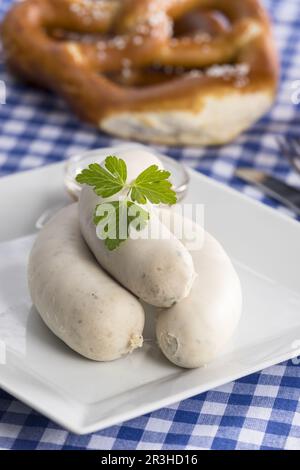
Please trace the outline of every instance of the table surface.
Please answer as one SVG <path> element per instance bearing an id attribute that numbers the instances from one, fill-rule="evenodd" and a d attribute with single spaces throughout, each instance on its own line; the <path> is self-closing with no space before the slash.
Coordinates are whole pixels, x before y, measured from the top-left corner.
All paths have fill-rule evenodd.
<path id="1" fill-rule="evenodd" d="M 296 360 L 278 365 L 160 410 L 90 435 L 78 436 L 66 431 L 0 389 L 0 448 L 7 449 L 270 449 L 300 449 L 300 361 Z M 251 186 L 243 184 L 234 175 L 235 169 L 242 166 L 253 167 L 273 174 L 294 185 L 300 186 L 300 178 L 291 169 L 279 153 L 275 138 L 277 134 L 294 136 L 299 135 L 300 115 L 300 104 L 296 105 L 297 91 L 300 87 L 300 0 L 264 0 L 273 20 L 275 34 L 281 57 L 282 70 L 280 90 L 276 103 L 271 112 L 234 142 L 221 148 L 157 148 L 203 173 L 293 216 L 288 210 L 277 205 Z M 114 144 L 119 142 L 80 122 L 68 112 L 64 104 L 50 93 L 33 89 L 19 82 L 8 73 L 0 56 L 0 81 L 5 83 L 7 92 L 6 103 L 0 106 L 0 176 L 37 167 L 58 161 L 80 151 Z M 9 6 L 12 0 L 2 0 L 0 7 L 0 18 Z"/>

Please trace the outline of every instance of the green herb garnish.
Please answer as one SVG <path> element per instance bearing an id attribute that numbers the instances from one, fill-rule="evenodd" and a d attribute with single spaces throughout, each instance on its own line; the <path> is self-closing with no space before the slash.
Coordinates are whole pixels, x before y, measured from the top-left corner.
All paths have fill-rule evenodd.
<path id="1" fill-rule="evenodd" d="M 86 184 L 92 187 L 95 193 L 104 199 L 112 196 L 122 191 L 126 196 L 120 200 L 99 203 L 95 209 L 94 218 L 94 222 L 97 227 L 97 234 L 101 239 L 105 239 L 105 245 L 111 251 L 119 247 L 122 242 L 129 238 L 129 229 L 131 225 L 138 231 L 142 230 L 147 225 L 150 215 L 148 211 L 139 206 L 139 204 L 144 205 L 148 202 L 155 204 L 161 203 L 171 205 L 175 204 L 177 200 L 176 194 L 172 188 L 172 184 L 168 179 L 171 175 L 169 171 L 159 169 L 158 165 L 152 165 L 143 171 L 134 181 L 127 183 L 127 167 L 125 161 L 115 156 L 109 156 L 105 159 L 104 168 L 97 163 L 91 164 L 76 177 L 76 181 L 81 184 Z"/>

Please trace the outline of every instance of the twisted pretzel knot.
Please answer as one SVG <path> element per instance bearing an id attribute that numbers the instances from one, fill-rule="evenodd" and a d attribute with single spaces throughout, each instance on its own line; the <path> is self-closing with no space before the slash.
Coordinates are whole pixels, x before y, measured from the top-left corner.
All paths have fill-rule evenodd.
<path id="1" fill-rule="evenodd" d="M 272 48 L 268 21 L 257 0 L 49 0 L 25 0 L 12 8 L 6 17 L 2 26 L 2 37 L 8 63 L 21 75 L 34 82 L 52 89 L 61 94 L 82 117 L 116 134 L 177 144 L 180 139 L 192 144 L 193 138 L 176 138 L 176 129 L 171 130 L 172 135 L 163 139 L 162 133 L 145 117 L 145 112 L 152 113 L 183 110 L 199 110 L 209 93 L 214 96 L 235 91 L 239 88 L 257 90 L 261 87 L 268 89 L 270 95 L 274 94 L 277 75 L 277 67 Z M 133 125 L 131 130 L 118 128 L 111 129 L 106 125 L 110 116 L 139 112 L 141 120 Z"/>

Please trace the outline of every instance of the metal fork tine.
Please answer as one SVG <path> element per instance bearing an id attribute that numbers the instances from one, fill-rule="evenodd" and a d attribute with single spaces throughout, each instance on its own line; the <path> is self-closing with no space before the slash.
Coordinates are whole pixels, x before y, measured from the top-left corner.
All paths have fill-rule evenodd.
<path id="1" fill-rule="evenodd" d="M 291 163 L 292 163 L 291 155 L 293 152 L 293 150 L 290 145 L 286 138 L 282 137 L 277 137 L 276 140 L 280 150 L 283 154 L 289 161 Z"/>
<path id="2" fill-rule="evenodd" d="M 280 146 L 281 150 L 283 150 L 288 153 L 291 154 L 295 153 L 295 149 L 294 145 L 295 143 L 293 138 L 278 137 L 277 140 L 277 141 Z"/>
<path id="3" fill-rule="evenodd" d="M 300 139 L 296 138 L 291 138 L 277 137 L 276 141 L 277 141 L 278 144 L 280 149 L 284 156 L 298 173 L 300 173 Z"/>
<path id="4" fill-rule="evenodd" d="M 295 157 L 300 158 L 300 139 L 298 138 L 292 138 L 291 141 L 291 143 L 295 150 Z"/>
<path id="5" fill-rule="evenodd" d="M 290 153 L 296 155 L 294 156 L 299 156 L 299 144 L 296 138 L 287 138 L 289 139 L 284 139 L 286 140 L 287 148 L 291 149 L 290 150 Z"/>
<path id="6" fill-rule="evenodd" d="M 279 136 L 281 137 L 277 137 L 276 140 L 278 144 L 280 149 L 284 154 L 288 154 L 292 153 L 292 150 L 290 145 L 286 138 Z"/>

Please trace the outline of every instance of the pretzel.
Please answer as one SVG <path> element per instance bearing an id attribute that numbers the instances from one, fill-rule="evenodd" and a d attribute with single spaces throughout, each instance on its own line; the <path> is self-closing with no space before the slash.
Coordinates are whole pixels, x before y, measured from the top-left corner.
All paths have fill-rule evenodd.
<path id="1" fill-rule="evenodd" d="M 117 136 L 172 145 L 201 145 L 220 144 L 230 141 L 267 111 L 275 96 L 278 77 L 278 64 L 268 19 L 258 0 L 26 0 L 11 7 L 2 24 L 1 33 L 6 61 L 16 73 L 33 83 L 53 90 L 64 97 L 74 111 L 84 119 Z"/>

